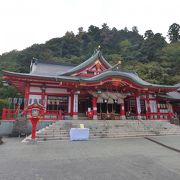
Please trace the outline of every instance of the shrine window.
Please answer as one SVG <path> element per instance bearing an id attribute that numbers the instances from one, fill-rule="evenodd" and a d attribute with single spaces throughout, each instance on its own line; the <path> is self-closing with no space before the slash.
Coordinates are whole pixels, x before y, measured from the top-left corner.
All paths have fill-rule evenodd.
<path id="1" fill-rule="evenodd" d="M 145 114 L 146 113 L 146 109 L 145 100 L 144 99 L 140 99 L 140 104 L 141 110 L 141 114 Z"/>
<path id="2" fill-rule="evenodd" d="M 68 111 L 68 96 L 48 96 L 47 107 L 48 110 L 61 110 L 65 113 L 69 112 Z"/>
<path id="3" fill-rule="evenodd" d="M 158 108 L 160 112 L 164 112 L 164 113 L 168 112 L 168 108 L 166 102 L 159 102 L 158 104 Z"/>
<path id="4" fill-rule="evenodd" d="M 87 74 L 91 74 L 94 75 L 94 71 L 87 71 Z"/>
<path id="5" fill-rule="evenodd" d="M 126 99 L 125 100 L 125 111 L 129 113 L 130 115 L 135 114 L 136 114 L 136 103 L 135 98 L 131 97 Z"/>
<path id="6" fill-rule="evenodd" d="M 136 112 L 136 103 L 135 99 L 129 99 L 129 109 L 131 113 L 135 114 Z"/>
<path id="7" fill-rule="evenodd" d="M 168 108 L 166 103 L 165 102 L 162 102 L 158 103 L 158 108 L 161 109 L 167 109 Z"/>

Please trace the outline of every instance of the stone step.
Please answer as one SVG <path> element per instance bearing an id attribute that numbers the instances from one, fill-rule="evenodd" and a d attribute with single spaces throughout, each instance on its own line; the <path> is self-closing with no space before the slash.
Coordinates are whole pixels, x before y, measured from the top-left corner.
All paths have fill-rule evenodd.
<path id="1" fill-rule="evenodd" d="M 90 137 L 89 139 L 106 138 L 114 138 L 129 137 L 134 137 L 149 136 L 153 136 L 157 134 L 151 133 L 122 133 L 124 134 L 120 133 L 122 134 L 112 134 L 108 135 L 110 134 L 106 135 L 108 134 L 98 135 L 90 135 Z M 68 136 L 50 136 L 48 137 L 37 137 L 38 141 L 54 140 L 68 140 L 71 138 Z M 173 134 L 168 134 L 171 135 L 175 135 Z"/>
<path id="2" fill-rule="evenodd" d="M 90 137 L 95 136 L 114 136 L 118 135 L 116 136 L 123 135 L 133 135 L 131 134 L 140 135 L 145 135 L 149 134 L 153 135 L 156 133 L 152 132 L 130 132 L 132 133 L 126 132 L 119 133 L 121 132 L 117 133 L 90 133 Z M 48 137 L 46 138 L 51 137 L 69 137 L 69 134 L 62 134 L 64 135 L 56 134 L 52 135 L 54 134 L 43 135 L 45 134 L 41 134 L 36 136 L 38 137 L 36 138 L 41 137 Z"/>
<path id="3" fill-rule="evenodd" d="M 109 121 L 111 120 L 105 121 L 104 120 L 100 121 L 88 120 L 89 121 L 81 120 L 66 120 L 64 121 L 58 121 L 46 128 L 37 132 L 37 139 L 38 141 L 49 140 L 68 140 L 69 136 L 70 128 L 75 127 L 79 128 L 79 124 L 84 124 L 84 126 L 90 129 L 90 139 L 103 138 L 117 138 L 124 137 L 143 136 L 163 135 L 167 135 L 180 134 L 180 127 L 173 124 L 171 124 L 167 121 L 146 121 L 124 120 L 119 120 Z"/>

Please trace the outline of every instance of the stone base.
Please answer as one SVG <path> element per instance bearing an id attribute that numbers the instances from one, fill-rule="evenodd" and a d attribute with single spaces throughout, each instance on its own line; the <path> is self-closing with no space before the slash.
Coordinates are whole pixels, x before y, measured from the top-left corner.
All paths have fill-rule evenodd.
<path id="1" fill-rule="evenodd" d="M 73 117 L 73 120 L 77 120 L 78 119 L 78 115 L 73 115 L 72 119 Z"/>
<path id="2" fill-rule="evenodd" d="M 93 120 L 97 120 L 97 115 L 93 115 Z"/>
<path id="3" fill-rule="evenodd" d="M 124 115 L 122 116 L 120 116 L 120 120 L 126 120 L 126 116 Z"/>

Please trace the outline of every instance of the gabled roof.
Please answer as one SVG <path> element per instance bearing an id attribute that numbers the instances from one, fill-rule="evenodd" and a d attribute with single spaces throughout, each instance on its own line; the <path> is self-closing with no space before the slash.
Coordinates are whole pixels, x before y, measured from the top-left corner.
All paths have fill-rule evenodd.
<path id="1" fill-rule="evenodd" d="M 179 85 L 173 86 L 165 85 L 161 85 L 149 83 L 141 79 L 137 74 L 123 70 L 121 67 L 120 61 L 117 65 L 112 66 L 108 63 L 102 55 L 101 51 L 97 50 L 89 59 L 77 66 L 70 65 L 66 65 L 50 63 L 40 61 L 35 59 L 32 63 L 31 66 L 31 71 L 28 75 L 28 73 L 18 73 L 6 71 L 3 71 L 5 80 L 6 79 L 15 82 L 18 87 L 19 82 L 20 83 L 23 78 L 25 82 L 26 81 L 32 81 L 30 80 L 38 81 L 42 81 L 46 82 L 49 81 L 57 83 L 61 81 L 64 82 L 69 82 L 78 83 L 84 87 L 83 83 L 86 86 L 90 86 L 100 84 L 103 82 L 108 82 L 110 78 L 113 82 L 113 79 L 117 79 L 121 80 L 127 84 L 131 85 L 133 84 L 135 88 L 140 88 L 152 90 L 157 90 L 155 91 L 160 92 L 162 90 L 164 92 L 176 91 L 180 86 Z M 83 76 L 74 76 L 75 74 L 77 75 L 87 69 L 91 67 L 95 64 L 100 62 L 104 69 L 93 77 Z"/>
<path id="2" fill-rule="evenodd" d="M 98 58 L 102 64 L 108 69 L 112 67 L 105 59 L 102 55 L 101 51 L 100 50 L 96 50 L 96 51 L 89 59 L 77 66 L 64 73 L 59 73 L 59 75 L 71 75 L 75 73 L 80 72 L 86 68 L 87 67 L 88 67 L 94 63 L 95 63 L 95 62 Z"/>
<path id="3" fill-rule="evenodd" d="M 32 75 L 36 75 L 55 76 L 60 72 L 63 73 L 73 68 L 74 67 L 76 66 L 74 65 L 68 65 L 56 63 L 48 62 L 36 59 L 33 59 L 31 63 L 31 70 L 30 74 Z"/>
<path id="4" fill-rule="evenodd" d="M 40 75 L 35 74 L 19 73 L 11 72 L 7 71 L 3 71 L 5 76 L 25 77 L 34 78 L 41 78 L 42 80 L 44 79 L 58 81 L 67 81 L 83 83 L 94 83 L 102 81 L 110 77 L 113 78 L 113 77 L 117 78 L 121 78 L 125 80 L 127 80 L 139 86 L 149 88 L 165 88 L 171 90 L 169 91 L 173 91 L 177 89 L 177 87 L 175 86 L 164 85 L 152 84 L 145 81 L 138 77 L 136 74 L 132 73 L 119 71 L 114 71 L 110 70 L 108 71 L 102 72 L 102 73 L 93 77 L 86 77 L 68 76 L 62 75 L 58 76 Z"/>
<path id="5" fill-rule="evenodd" d="M 158 97 L 165 98 L 173 100 L 180 100 L 180 93 L 175 91 L 171 92 L 169 92 L 165 94 L 162 94 L 158 95 Z"/>
<path id="6" fill-rule="evenodd" d="M 108 71 L 103 72 L 100 74 L 93 77 L 84 79 L 84 81 L 89 82 L 94 82 L 98 81 L 97 82 L 106 78 L 111 77 L 117 77 L 127 79 L 131 81 L 132 82 L 133 82 L 138 85 L 150 88 L 176 88 L 176 86 L 165 85 L 153 84 L 145 81 L 140 78 L 140 77 L 133 73 L 128 72 L 118 71 L 106 70 Z"/>
<path id="7" fill-rule="evenodd" d="M 179 87 L 177 91 L 180 91 L 180 83 L 176 84 L 175 86 Z"/>

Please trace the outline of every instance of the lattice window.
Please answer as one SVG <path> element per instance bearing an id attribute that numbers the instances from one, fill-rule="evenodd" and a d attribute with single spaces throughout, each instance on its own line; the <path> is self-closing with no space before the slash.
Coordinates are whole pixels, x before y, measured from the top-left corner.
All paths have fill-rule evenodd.
<path id="1" fill-rule="evenodd" d="M 48 110 L 61 110 L 65 113 L 69 112 L 68 111 L 68 96 L 48 96 L 48 100 L 47 107 Z"/>
<path id="2" fill-rule="evenodd" d="M 145 114 L 146 112 L 145 100 L 144 99 L 140 99 L 140 104 L 141 110 L 141 114 Z"/>

